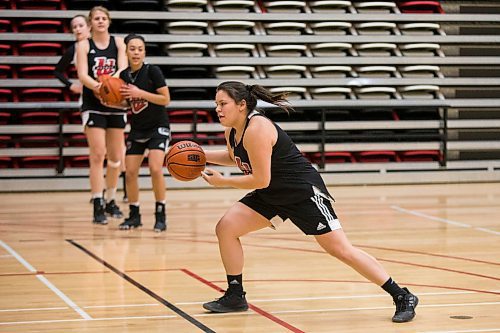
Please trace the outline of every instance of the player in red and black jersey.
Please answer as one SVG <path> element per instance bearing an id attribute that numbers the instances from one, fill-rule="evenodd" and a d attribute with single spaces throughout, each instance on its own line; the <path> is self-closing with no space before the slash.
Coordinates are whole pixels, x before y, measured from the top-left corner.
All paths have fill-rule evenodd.
<path id="1" fill-rule="evenodd" d="M 332 199 L 320 175 L 300 152 L 289 136 L 276 124 L 255 109 L 259 100 L 276 105 L 286 111 L 290 109 L 285 96 L 281 94 L 275 95 L 260 85 L 246 85 L 240 82 L 230 81 L 219 84 L 216 96 L 216 111 L 221 124 L 226 127 L 225 134 L 228 149 L 218 151 L 210 150 L 205 151 L 207 162 L 222 165 L 237 165 L 244 173 L 239 176 L 224 176 L 220 172 L 207 168 L 201 175 L 210 184 L 217 187 L 230 187 L 254 190 L 233 205 L 218 222 L 216 229 L 221 256 L 227 276 L 228 288 L 224 296 L 214 301 L 203 304 L 204 308 L 212 312 L 227 312 L 244 311 L 248 309 L 242 282 L 243 260 L 243 249 L 239 238 L 248 233 L 268 227 L 276 228 L 279 220 L 283 221 L 288 219 L 293 223 L 305 234 L 314 236 L 319 245 L 327 252 L 351 267 L 367 279 L 381 287 L 392 296 L 396 306 L 396 311 L 392 319 L 395 322 L 406 322 L 414 319 L 418 298 L 406 288 L 399 287 L 375 258 L 352 245 L 346 236 L 332 205 Z"/>
<path id="2" fill-rule="evenodd" d="M 108 10 L 100 5 L 90 10 L 89 16 L 92 38 L 80 41 L 77 46 L 77 66 L 78 76 L 83 85 L 82 105 L 81 109 L 83 124 L 89 147 L 90 171 L 90 183 L 94 207 L 93 222 L 99 224 L 107 224 L 106 214 L 118 218 L 123 216 L 115 202 L 115 197 L 118 179 L 121 171 L 120 167 L 123 162 L 124 138 L 124 130 L 126 123 L 126 110 L 113 108 L 103 104 L 98 97 L 100 84 L 98 80 L 99 76 L 107 74 L 108 75 L 118 76 L 119 72 L 127 67 L 128 63 L 125 52 L 125 45 L 122 38 L 111 36 L 108 31 L 111 21 Z M 104 187 L 103 163 L 107 155 L 106 194 L 106 205 L 102 194 Z"/>
<path id="3" fill-rule="evenodd" d="M 127 146 L 126 157 L 126 177 L 130 214 L 128 218 L 120 225 L 120 229 L 125 229 L 135 228 L 142 225 L 139 207 L 139 191 L 138 178 L 139 170 L 146 152 L 148 157 L 148 164 L 150 171 L 155 199 L 155 221 L 154 230 L 158 232 L 165 231 L 167 226 L 165 207 L 165 183 L 163 173 L 163 164 L 170 139 L 170 128 L 168 116 L 165 107 L 170 101 L 170 96 L 168 87 L 161 69 L 157 66 L 144 63 L 146 53 L 145 42 L 142 36 L 132 34 L 125 37 L 126 50 L 129 63 L 129 67 L 120 73 L 120 77 L 128 84 L 121 89 L 122 95 L 126 98 L 131 110 L 130 124 L 131 128 L 126 141 Z"/>

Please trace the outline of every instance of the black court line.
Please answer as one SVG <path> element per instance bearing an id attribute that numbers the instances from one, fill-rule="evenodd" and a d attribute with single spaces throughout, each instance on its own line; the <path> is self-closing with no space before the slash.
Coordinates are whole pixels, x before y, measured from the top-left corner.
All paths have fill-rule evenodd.
<path id="1" fill-rule="evenodd" d="M 70 239 L 66 239 L 66 241 L 78 248 L 97 261 L 121 277 L 125 280 L 141 290 L 170 309 L 189 322 L 204 332 L 209 333 L 217 333 L 211 329 L 195 319 L 174 305 L 152 291 L 130 277 L 102 259 L 81 245 Z"/>

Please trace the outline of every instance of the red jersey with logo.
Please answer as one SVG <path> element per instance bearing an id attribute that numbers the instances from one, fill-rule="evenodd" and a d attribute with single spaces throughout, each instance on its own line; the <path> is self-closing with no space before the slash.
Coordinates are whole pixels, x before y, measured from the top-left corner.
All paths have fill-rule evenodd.
<path id="1" fill-rule="evenodd" d="M 111 36 L 107 49 L 99 49 L 95 44 L 92 39 L 89 39 L 88 68 L 88 75 L 96 80 L 102 75 L 112 75 L 116 73 L 118 69 L 117 61 L 118 55 L 118 50 L 115 42 L 115 38 Z M 119 109 L 107 107 L 101 104 L 99 100 L 94 95 L 93 91 L 84 86 L 83 93 L 83 98 L 82 111 L 90 110 L 105 114 L 114 113 L 124 113 L 124 111 Z"/>

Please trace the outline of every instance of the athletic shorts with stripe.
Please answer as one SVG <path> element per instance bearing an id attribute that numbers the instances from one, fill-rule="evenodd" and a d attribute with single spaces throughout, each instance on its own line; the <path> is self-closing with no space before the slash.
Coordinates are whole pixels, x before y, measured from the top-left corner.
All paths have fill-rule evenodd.
<path id="1" fill-rule="evenodd" d="M 307 235 L 321 235 L 337 229 L 341 229 L 341 226 L 332 206 L 331 200 L 324 194 L 318 193 L 308 199 L 288 205 L 272 205 L 263 200 L 257 192 L 254 191 L 249 193 L 239 201 L 255 211 L 272 222 L 273 228 L 277 227 L 276 217 L 278 217 L 283 221 L 290 219 L 301 231 Z"/>
<path id="2" fill-rule="evenodd" d="M 125 129 L 127 121 L 127 117 L 126 113 L 103 113 L 98 111 L 94 111 L 86 110 L 81 113 L 82 123 L 84 126 L 101 128 L 105 129 L 110 128 L 114 128 Z"/>
<path id="3" fill-rule="evenodd" d="M 158 127 L 146 135 L 145 133 L 141 133 L 136 131 L 131 131 L 126 141 L 126 155 L 143 155 L 146 149 L 151 150 L 161 150 L 165 152 L 168 148 L 171 137 L 170 129 L 165 127 Z"/>

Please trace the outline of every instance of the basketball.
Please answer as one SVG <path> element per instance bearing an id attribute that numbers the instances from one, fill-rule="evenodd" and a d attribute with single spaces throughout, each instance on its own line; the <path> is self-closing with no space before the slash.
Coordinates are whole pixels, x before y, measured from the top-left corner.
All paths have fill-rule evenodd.
<path id="1" fill-rule="evenodd" d="M 166 165 L 169 172 L 175 179 L 182 181 L 191 181 L 201 176 L 201 173 L 204 169 L 206 164 L 206 158 L 203 149 L 195 142 L 185 140 L 173 144 L 167 153 L 166 158 Z"/>
<path id="2" fill-rule="evenodd" d="M 120 92 L 120 87 L 126 83 L 122 79 L 110 76 L 111 75 L 103 75 L 99 77 L 99 80 L 102 84 L 99 90 L 100 96 L 105 103 L 110 104 L 120 104 L 123 98 Z"/>

